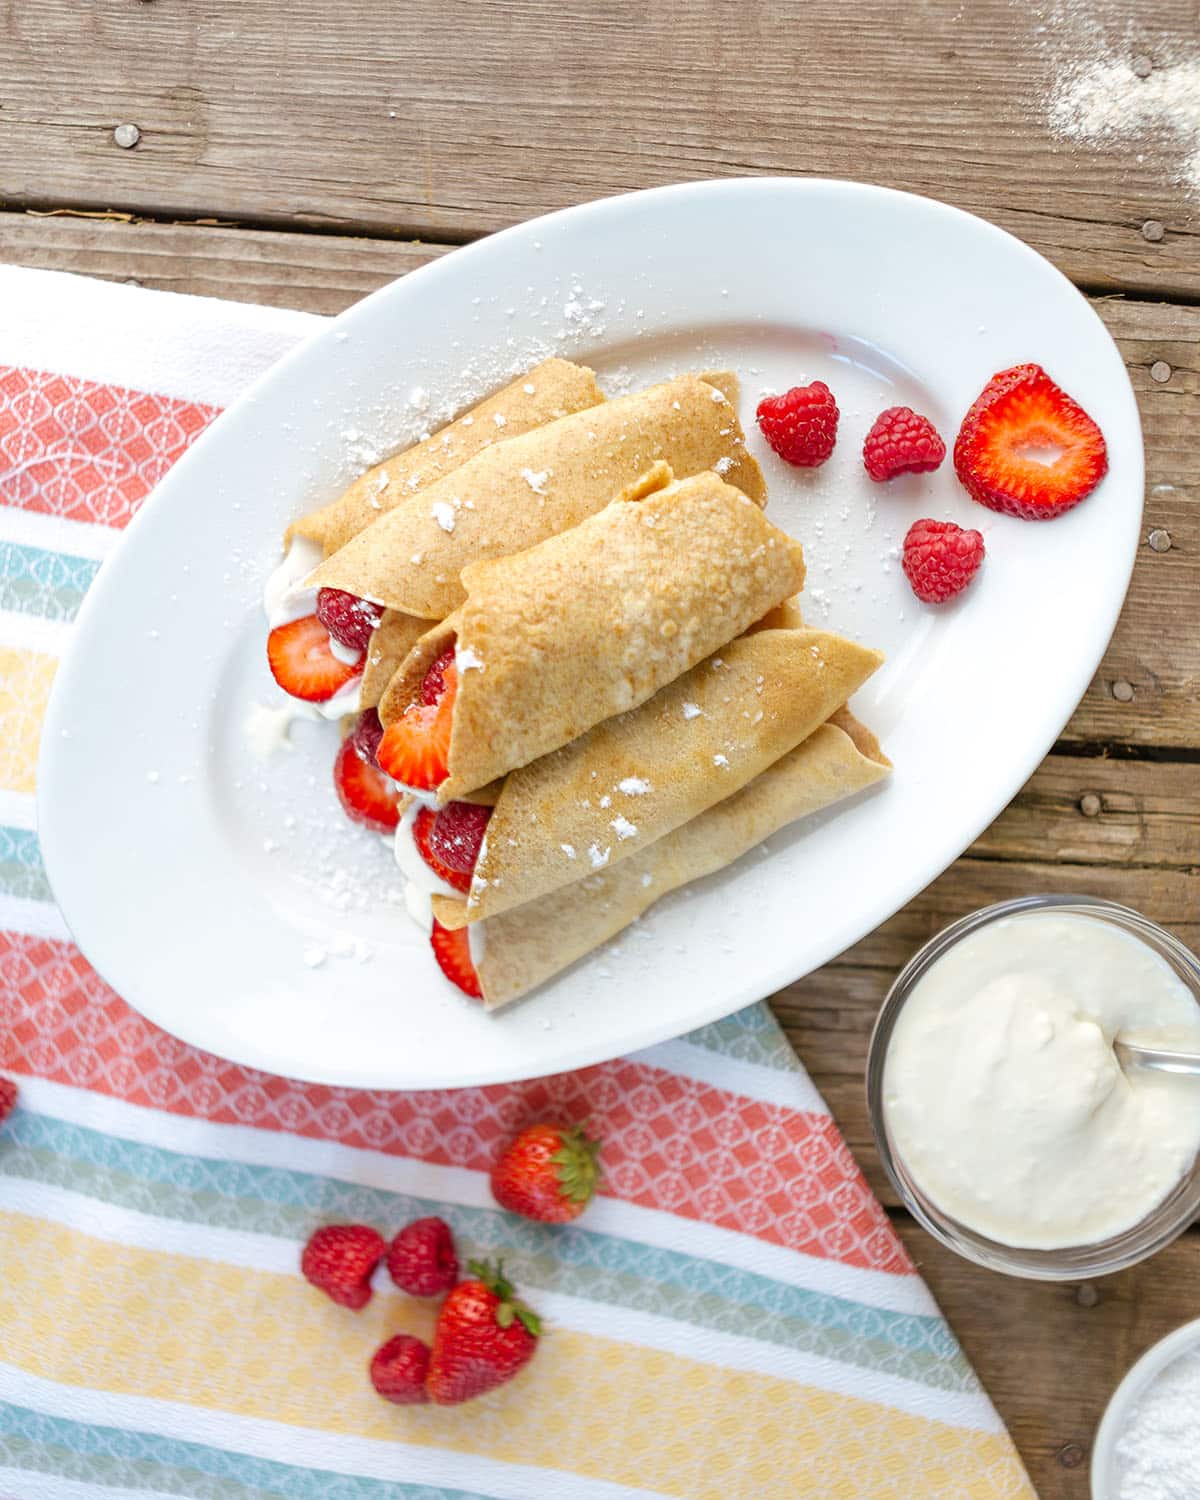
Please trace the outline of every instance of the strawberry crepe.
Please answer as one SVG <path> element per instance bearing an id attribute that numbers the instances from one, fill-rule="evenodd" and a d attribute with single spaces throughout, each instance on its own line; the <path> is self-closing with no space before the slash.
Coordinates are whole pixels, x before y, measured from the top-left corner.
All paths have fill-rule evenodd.
<path id="1" fill-rule="evenodd" d="M 335 500 L 291 523 L 285 536 L 285 545 L 297 534 L 317 542 L 328 558 L 386 513 L 490 447 L 572 413 L 602 404 L 604 399 L 592 370 L 557 357 L 540 363 L 415 445 L 368 469 Z"/>
<path id="2" fill-rule="evenodd" d="M 703 377 L 689 374 L 560 419 L 475 455 L 454 471 L 401 502 L 319 566 L 307 581 L 310 586 L 338 589 L 432 621 L 441 620 L 463 602 L 466 593 L 459 576 L 466 566 L 522 551 L 571 528 L 596 513 L 661 460 L 681 479 L 713 468 L 757 502 L 765 501 L 765 486 L 756 462 L 747 452 L 733 402 L 737 391 L 737 377 L 727 373 Z"/>
<path id="3" fill-rule="evenodd" d="M 450 930 L 435 920 L 430 940 L 435 957 L 444 973 L 458 988 L 493 1010 L 522 997 L 629 926 L 665 894 L 725 868 L 781 828 L 850 797 L 885 778 L 890 766 L 873 735 L 844 707 L 801 742 L 736 791 L 630 857 L 468 929 Z"/>
<path id="4" fill-rule="evenodd" d="M 797 591 L 805 578 L 801 545 L 774 526 L 745 495 L 710 472 L 674 483 L 666 466 L 660 463 L 636 490 L 570 530 L 520 554 L 467 567 L 461 577 L 466 601 L 456 613 L 422 637 L 380 701 L 380 718 L 386 728 L 378 753 L 379 766 L 410 790 L 431 793 L 439 804 L 459 798 L 569 742 L 605 720 L 636 707 Z"/>
<path id="5" fill-rule="evenodd" d="M 591 370 L 554 357 L 543 362 L 432 435 L 367 471 L 334 501 L 292 523 L 285 536 L 286 558 L 268 584 L 266 606 L 272 630 L 268 646 L 268 662 L 279 685 L 292 696 L 318 706 L 316 711 L 329 718 L 375 704 L 397 666 L 427 626 L 427 622 L 383 607 L 367 589 L 316 589 L 305 582 L 315 567 L 395 506 L 453 472 L 469 458 L 560 417 L 604 402 Z"/>
<path id="6" fill-rule="evenodd" d="M 726 645 L 632 711 L 604 721 L 567 746 L 509 774 L 496 793 L 494 806 L 484 818 L 487 835 L 458 897 L 434 895 L 432 910 L 441 924 L 451 929 L 498 915 L 630 858 L 742 787 L 815 731 L 882 663 L 880 654 L 829 632 L 804 628 L 760 629 Z"/>

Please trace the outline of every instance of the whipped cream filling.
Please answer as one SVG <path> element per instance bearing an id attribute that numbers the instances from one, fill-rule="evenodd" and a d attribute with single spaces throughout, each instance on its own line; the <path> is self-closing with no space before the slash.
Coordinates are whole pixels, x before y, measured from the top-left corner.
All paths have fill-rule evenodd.
<path id="1" fill-rule="evenodd" d="M 405 903 L 409 915 L 427 934 L 432 932 L 433 917 L 431 899 L 433 893 L 457 897 L 462 894 L 431 869 L 422 856 L 415 840 L 413 826 L 422 804 L 413 802 L 406 808 L 396 829 L 393 846 L 395 860 L 406 880 Z"/>
<path id="2" fill-rule="evenodd" d="M 317 589 L 303 587 L 302 583 L 323 561 L 323 551 L 319 544 L 309 538 L 297 535 L 292 538 L 284 558 L 268 578 L 264 587 L 263 606 L 271 629 L 315 613 Z"/>
<path id="3" fill-rule="evenodd" d="M 339 661 L 348 666 L 353 667 L 358 666 L 363 660 L 364 652 L 358 648 L 346 646 L 330 634 L 329 641 L 331 654 Z"/>
<path id="4" fill-rule="evenodd" d="M 268 578 L 264 587 L 263 604 L 270 630 L 316 613 L 317 588 L 304 588 L 303 582 L 323 560 L 323 551 L 319 544 L 309 538 L 297 535 L 293 537 L 284 558 Z M 359 711 L 361 676 L 350 680 L 328 700 L 305 704 L 316 715 L 329 721 Z M 346 665 L 353 666 L 361 660 L 364 653 L 351 651 L 330 637 L 331 653 Z"/>
<path id="5" fill-rule="evenodd" d="M 413 835 L 413 825 L 421 805 L 411 802 L 403 814 L 394 836 L 394 854 L 396 862 L 405 878 L 404 902 L 407 914 L 427 937 L 432 934 L 433 922 L 432 895 L 442 894 L 461 898 L 462 894 L 434 872 L 423 859 Z M 477 966 L 484 956 L 486 940 L 482 922 L 468 926 L 468 944 L 472 962 Z"/>

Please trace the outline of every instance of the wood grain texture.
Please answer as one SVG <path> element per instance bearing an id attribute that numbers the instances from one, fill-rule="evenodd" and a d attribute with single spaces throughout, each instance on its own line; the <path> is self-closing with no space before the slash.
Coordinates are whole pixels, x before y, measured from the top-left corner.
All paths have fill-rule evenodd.
<path id="1" fill-rule="evenodd" d="M 165 290 L 333 315 L 377 288 L 445 253 L 449 247 L 416 242 L 293 233 L 195 224 L 163 224 L 77 216 L 72 213 L 0 213 L 0 262 L 73 272 Z"/>
<path id="2" fill-rule="evenodd" d="M 1193 435 L 1200 430 L 1200 308 L 1099 297 L 1094 304 L 1118 341 L 1137 394 L 1146 438 L 1147 484 L 1143 538 L 1154 528 L 1166 529 L 1173 543 L 1167 552 L 1140 549 L 1126 607 L 1098 672 L 1063 737 L 1073 742 L 1175 747 L 1200 746 L 1200 632 L 1195 601 L 1200 598 L 1200 446 Z M 382 284 L 447 251 L 446 245 L 190 225 L 138 224 L 0 212 L 0 260 L 138 281 L 146 285 L 333 314 Z M 1112 697 L 1116 681 L 1128 681 L 1135 694 L 1130 702 Z M 1161 383 L 1148 373 L 1160 360 L 1170 366 L 1170 379 Z"/>
<path id="3" fill-rule="evenodd" d="M 984 215 L 1029 241 L 1087 287 L 1200 295 L 1195 204 L 1177 188 L 1186 150 L 1162 132 L 1085 150 L 1052 137 L 1045 119 L 1052 89 L 1070 68 L 1101 54 L 1163 56 L 1195 27 L 1192 0 L 1155 0 L 1132 15 L 1122 0 L 1014 5 L 1002 0 L 896 6 L 888 0 L 774 0 L 735 6 L 712 0 L 661 8 L 626 0 L 457 0 L 381 5 L 378 0 L 294 0 L 286 7 L 233 0 L 40 0 L 0 11 L 0 91 L 5 145 L 0 195 L 11 203 L 119 207 L 167 217 L 211 217 L 458 240 L 597 196 L 681 180 L 772 173 L 864 178 L 938 197 Z M 118 122 L 136 122 L 143 135 L 133 151 L 116 147 L 111 134 Z M 1148 244 L 1140 229 L 1150 219 L 1167 226 L 1163 240 Z"/>
<path id="4" fill-rule="evenodd" d="M 1200 1311 L 1200 1232 L 1193 1231 L 1141 1267 L 1088 1284 L 1081 1299 L 1079 1284 L 1049 1284 L 1021 1281 L 977 1270 L 937 1244 L 910 1220 L 902 1216 L 896 1222 L 903 1240 L 948 1317 L 982 1381 L 1004 1415 L 1042 1500 L 1089 1500 L 1088 1462 L 1091 1440 L 1108 1398 L 1132 1362 L 1157 1340 Z"/>

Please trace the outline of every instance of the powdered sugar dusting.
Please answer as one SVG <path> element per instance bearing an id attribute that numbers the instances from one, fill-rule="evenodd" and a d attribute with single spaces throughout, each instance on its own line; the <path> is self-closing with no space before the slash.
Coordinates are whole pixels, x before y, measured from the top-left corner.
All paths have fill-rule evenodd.
<path id="1" fill-rule="evenodd" d="M 1200 1469 L 1200 1354 L 1194 1350 L 1176 1359 L 1151 1384 L 1127 1418 L 1127 1425 L 1115 1448 L 1121 1471 L 1119 1500 L 1192 1500 L 1196 1493 L 1196 1477 Z"/>
<path id="2" fill-rule="evenodd" d="M 550 476 L 551 470 L 535 471 L 529 468 L 523 468 L 520 472 L 522 478 L 534 493 L 543 497 L 546 493 L 546 484 Z"/>
<path id="3" fill-rule="evenodd" d="M 449 502 L 439 500 L 433 504 L 431 514 L 441 529 L 449 534 L 454 531 L 456 518 L 454 509 Z"/>
<path id="4" fill-rule="evenodd" d="M 458 646 L 455 655 L 456 665 L 460 671 L 478 670 L 485 671 L 485 662 L 471 646 Z"/>

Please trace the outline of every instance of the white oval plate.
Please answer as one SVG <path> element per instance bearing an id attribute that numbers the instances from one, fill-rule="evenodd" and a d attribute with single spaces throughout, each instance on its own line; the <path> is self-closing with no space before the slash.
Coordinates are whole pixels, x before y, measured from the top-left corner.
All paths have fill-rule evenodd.
<path id="1" fill-rule="evenodd" d="M 1144 481 L 1136 403 L 1118 351 L 1087 302 L 1037 253 L 985 222 L 930 200 L 841 181 L 750 179 L 685 185 L 593 203 L 520 226 L 449 255 L 361 302 L 282 362 L 217 421 L 156 489 L 90 591 L 48 709 L 40 774 L 39 831 L 53 889 L 83 953 L 130 1003 L 178 1037 L 238 1061 L 304 1079 L 375 1088 L 453 1086 L 539 1075 L 592 1063 L 679 1034 L 764 996 L 838 954 L 897 910 L 974 840 L 1037 767 L 1085 691 L 1116 622 L 1137 546 Z M 884 649 L 889 660 L 855 702 L 897 766 L 889 785 L 850 807 L 772 838 L 769 850 L 665 902 L 622 938 L 516 1007 L 490 1018 L 443 981 L 398 899 L 400 882 L 383 841 L 346 824 L 331 791 L 332 726 L 298 724 L 294 752 L 261 766 L 248 755 L 242 726 L 249 703 L 281 701 L 266 671 L 260 593 L 288 519 L 332 496 L 376 449 L 389 452 L 549 351 L 593 363 L 613 393 L 680 370 L 732 366 L 743 377 L 742 419 L 770 480 L 770 514 L 806 545 L 808 619 Z M 1039 525 L 998 516 L 970 502 L 946 462 L 940 472 L 874 487 L 861 469 L 861 440 L 879 409 L 899 401 L 930 414 L 950 446 L 964 410 L 995 370 L 1036 359 L 1101 423 L 1112 467 L 1096 494 L 1063 518 Z M 989 556 L 962 601 L 937 611 L 914 601 L 896 559 L 906 527 L 919 515 L 951 518 L 984 531 Z M 839 448 L 820 471 L 795 471 L 766 451 L 752 420 L 760 393 L 821 377 L 842 408 Z"/>

